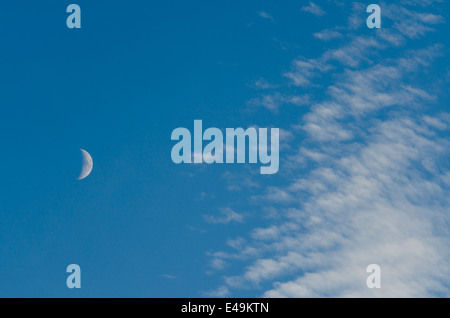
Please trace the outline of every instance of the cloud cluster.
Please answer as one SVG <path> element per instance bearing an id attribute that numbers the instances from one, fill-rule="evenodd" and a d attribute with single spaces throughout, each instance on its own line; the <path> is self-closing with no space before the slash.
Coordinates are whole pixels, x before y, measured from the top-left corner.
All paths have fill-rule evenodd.
<path id="1" fill-rule="evenodd" d="M 416 41 L 444 20 L 440 15 L 422 12 L 427 3 L 418 1 L 419 11 L 406 5 L 384 5 L 385 19 L 392 23 L 393 28 L 368 35 L 347 35 L 337 47 L 329 49 L 316 59 L 299 58 L 293 61 L 292 70 L 284 75 L 294 87 L 324 86 L 321 77 L 332 70 L 334 75 L 324 89 L 326 94 L 310 99 L 310 111 L 297 122 L 293 122 L 289 134 L 307 136 L 292 140 L 290 148 L 295 151 L 284 158 L 285 185 L 258 186 L 254 200 L 268 216 L 268 225 L 252 229 L 248 236 L 229 239 L 230 250 L 211 253 L 212 263 L 223 265 L 227 262 L 244 263 L 241 274 L 226 275 L 216 294 L 224 296 L 239 288 L 264 288 L 262 295 L 270 297 L 413 297 L 449 295 L 450 253 L 449 213 L 450 193 L 449 140 L 450 114 L 432 111 L 438 100 L 421 78 L 426 70 L 441 56 L 444 48 L 438 44 L 409 50 L 406 41 Z M 371 263 L 380 264 L 382 272 L 382 289 L 368 289 L 366 285 L 366 267 Z M 268 97 L 252 101 L 275 111 L 290 98 L 275 92 Z M 320 15 L 325 12 L 311 2 L 305 11 Z M 399 50 L 395 56 L 383 58 L 381 53 L 394 48 Z M 314 37 L 325 40 L 327 36 L 315 33 Z"/>

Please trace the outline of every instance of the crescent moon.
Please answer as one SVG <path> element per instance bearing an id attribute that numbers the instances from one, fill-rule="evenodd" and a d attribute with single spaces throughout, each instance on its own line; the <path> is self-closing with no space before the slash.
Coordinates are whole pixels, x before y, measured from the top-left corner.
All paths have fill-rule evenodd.
<path id="1" fill-rule="evenodd" d="M 85 178 L 91 173 L 93 166 L 93 162 L 92 158 L 88 152 L 82 149 L 79 150 L 81 150 L 82 158 L 82 168 L 79 177 L 76 179 L 80 180 Z"/>

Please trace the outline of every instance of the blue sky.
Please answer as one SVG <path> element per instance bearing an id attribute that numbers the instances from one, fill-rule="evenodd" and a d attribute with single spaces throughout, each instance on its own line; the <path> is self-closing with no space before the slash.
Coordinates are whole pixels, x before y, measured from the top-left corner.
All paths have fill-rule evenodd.
<path id="1" fill-rule="evenodd" d="M 0 205 L 0 297 L 146 297 L 261 296 L 284 297 L 333 296 L 449 296 L 449 209 L 450 172 L 448 162 L 449 124 L 448 4 L 434 0 L 379 3 L 382 9 L 382 30 L 369 30 L 365 24 L 367 2 L 318 1 L 249 1 L 232 3 L 213 1 L 166 1 L 162 2 L 76 1 L 82 12 L 82 29 L 66 28 L 66 7 L 72 2 L 50 1 L 2 4 L 0 35 L 2 39 L 0 146 L 4 150 Z M 194 119 L 202 119 L 204 127 L 280 127 L 280 170 L 275 176 L 259 175 L 259 165 L 175 165 L 170 159 L 172 130 L 178 127 L 193 129 Z M 370 291 L 365 285 L 367 264 L 381 264 L 383 288 Z M 66 266 L 74 262 L 82 268 L 82 289 L 70 291 L 66 286 Z M 93 156 L 94 168 L 88 179 L 76 180 L 81 167 L 80 147 Z"/>

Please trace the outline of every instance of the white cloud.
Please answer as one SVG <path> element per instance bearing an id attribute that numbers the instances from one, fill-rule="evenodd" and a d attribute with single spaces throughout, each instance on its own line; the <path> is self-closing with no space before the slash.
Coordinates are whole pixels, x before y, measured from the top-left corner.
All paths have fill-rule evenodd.
<path id="1" fill-rule="evenodd" d="M 288 105 L 301 106 L 309 104 L 310 100 L 308 95 L 295 95 L 285 96 L 278 93 L 273 94 L 265 95 L 259 98 L 254 98 L 247 102 L 248 107 L 256 107 L 261 106 L 273 112 L 278 112 L 280 107 L 284 105 Z"/>
<path id="2" fill-rule="evenodd" d="M 293 85 L 300 87 L 304 87 L 310 85 L 313 78 L 332 69 L 332 67 L 326 63 L 326 59 L 303 59 L 299 58 L 293 62 L 293 67 L 292 71 L 285 73 L 284 76 L 291 80 Z"/>
<path id="3" fill-rule="evenodd" d="M 275 21 L 271 14 L 268 13 L 263 11 L 259 11 L 261 12 L 258 12 L 258 15 L 263 18 L 266 19 L 271 20 L 269 21 L 275 22 Z"/>
<path id="4" fill-rule="evenodd" d="M 239 237 L 235 239 L 228 239 L 227 241 L 227 245 L 235 249 L 239 249 L 245 245 L 246 241 L 241 237 Z"/>
<path id="5" fill-rule="evenodd" d="M 265 195 L 255 198 L 274 202 L 283 203 L 292 202 L 293 198 L 289 193 L 289 192 L 277 187 L 271 186 L 266 189 L 266 191 Z"/>
<path id="6" fill-rule="evenodd" d="M 313 14 L 317 16 L 322 16 L 326 14 L 326 13 L 321 7 L 316 4 L 312 2 L 310 2 L 308 6 L 305 6 L 301 8 L 301 11 L 308 12 Z"/>
<path id="7" fill-rule="evenodd" d="M 415 39 L 421 37 L 426 33 L 434 30 L 433 25 L 444 23 L 445 19 L 440 15 L 428 13 L 419 12 L 405 8 L 405 7 L 394 4 L 391 4 L 383 6 L 383 16 L 384 18 L 392 20 L 394 24 L 393 27 L 403 35 L 411 39 Z"/>
<path id="8" fill-rule="evenodd" d="M 328 41 L 334 39 L 343 37 L 342 36 L 342 34 L 340 32 L 332 30 L 326 29 L 319 32 L 314 33 L 313 35 L 317 38 L 324 41 Z"/>
<path id="9" fill-rule="evenodd" d="M 366 24 L 366 15 L 360 14 L 365 12 L 367 7 L 367 6 L 362 3 L 358 2 L 353 2 L 351 11 L 347 24 L 348 29 L 352 30 L 353 31 L 360 28 L 365 26 Z M 384 15 L 384 5 L 383 7 L 383 17 Z"/>
<path id="10" fill-rule="evenodd" d="M 251 235 L 253 239 L 260 240 L 273 240 L 278 238 L 279 236 L 279 231 L 277 227 L 273 226 L 272 226 L 268 228 L 258 228 L 254 229 Z"/>
<path id="11" fill-rule="evenodd" d="M 405 39 L 402 35 L 392 31 L 392 30 L 384 28 L 382 28 L 378 30 L 377 35 L 379 38 L 385 41 L 390 45 L 399 46 L 405 43 Z"/>
<path id="12" fill-rule="evenodd" d="M 170 280 L 174 280 L 176 277 L 172 275 L 168 274 L 162 274 L 159 276 Z"/>
<path id="13" fill-rule="evenodd" d="M 264 79 L 260 78 L 260 79 L 254 81 L 254 83 L 248 86 L 254 87 L 253 88 L 265 90 L 268 89 L 276 88 L 276 86 L 268 82 Z"/>
<path id="14" fill-rule="evenodd" d="M 445 18 L 440 15 L 438 15 L 426 13 L 424 14 L 419 14 L 415 16 L 421 21 L 428 24 L 438 24 L 445 23 Z"/>
<path id="15" fill-rule="evenodd" d="M 205 215 L 204 218 L 207 222 L 215 224 L 227 224 L 231 222 L 234 222 L 241 223 L 244 221 L 244 217 L 240 214 L 236 212 L 229 208 L 222 208 L 219 215 Z"/>
<path id="16" fill-rule="evenodd" d="M 424 122 L 431 126 L 440 130 L 444 130 L 448 128 L 448 124 L 441 118 L 435 118 L 430 116 L 425 115 L 423 118 Z M 445 118 L 446 116 L 444 113 L 442 117 Z"/>
<path id="17" fill-rule="evenodd" d="M 211 262 L 210 266 L 214 269 L 216 270 L 220 270 L 224 268 L 225 266 L 225 261 L 223 259 L 219 258 L 214 258 Z"/>

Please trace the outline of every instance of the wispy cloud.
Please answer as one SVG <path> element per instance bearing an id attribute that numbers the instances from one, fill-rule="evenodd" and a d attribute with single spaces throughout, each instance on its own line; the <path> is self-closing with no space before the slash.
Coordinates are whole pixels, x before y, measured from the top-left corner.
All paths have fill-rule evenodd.
<path id="1" fill-rule="evenodd" d="M 256 196 L 255 199 L 259 200 L 263 199 L 264 200 L 281 203 L 288 203 L 293 201 L 294 199 L 290 193 L 278 187 L 277 187 L 272 186 L 267 188 L 265 194 L 261 196 Z"/>
<path id="2" fill-rule="evenodd" d="M 168 274 L 162 274 L 159 276 L 167 279 L 172 280 L 176 279 L 176 277 L 172 275 Z"/>
<path id="3" fill-rule="evenodd" d="M 314 33 L 313 35 L 317 38 L 324 41 L 328 41 L 334 39 L 342 37 L 342 35 L 340 32 L 333 30 L 326 29 L 319 32 Z"/>
<path id="4" fill-rule="evenodd" d="M 251 87 L 257 89 L 265 90 L 270 89 L 276 88 L 277 86 L 268 82 L 268 81 L 262 78 L 256 80 L 251 84 L 248 85 Z"/>
<path id="5" fill-rule="evenodd" d="M 308 12 L 317 16 L 322 16 L 326 14 L 326 13 L 321 7 L 316 4 L 312 2 L 310 2 L 308 6 L 305 6 L 301 8 L 301 11 Z"/>
<path id="6" fill-rule="evenodd" d="M 260 188 L 260 184 L 255 181 L 252 175 L 246 174 L 233 174 L 229 172 L 227 172 L 222 176 L 225 180 L 227 185 L 227 190 L 232 191 L 240 191 L 243 189 L 249 190 L 254 189 Z"/>
<path id="7" fill-rule="evenodd" d="M 278 112 L 279 108 L 284 105 L 304 106 L 310 103 L 309 95 L 295 95 L 285 96 L 277 92 L 277 93 L 261 96 L 263 97 L 255 98 L 251 99 L 247 104 L 248 107 L 253 108 L 261 106 L 273 112 Z"/>
<path id="8" fill-rule="evenodd" d="M 284 73 L 284 76 L 292 81 L 292 84 L 299 87 L 305 87 L 311 85 L 311 80 L 319 75 L 328 71 L 333 67 L 328 64 L 325 58 L 309 59 L 299 58 L 293 62 L 293 67 L 292 71 Z"/>
<path id="9" fill-rule="evenodd" d="M 242 223 L 244 220 L 244 216 L 236 212 L 229 208 L 222 208 L 219 215 L 205 215 L 204 218 L 208 223 L 219 224 L 227 224 L 231 222 L 235 222 Z"/>
<path id="10" fill-rule="evenodd" d="M 205 297 L 221 298 L 226 297 L 230 294 L 229 289 L 224 286 L 222 286 L 214 290 L 206 292 L 204 294 Z"/>
<path id="11" fill-rule="evenodd" d="M 275 21 L 271 14 L 268 13 L 263 11 L 260 11 L 256 13 L 262 18 L 269 20 L 273 22 L 275 22 Z"/>

